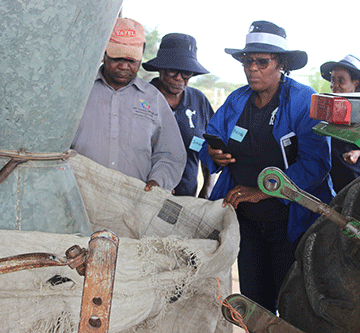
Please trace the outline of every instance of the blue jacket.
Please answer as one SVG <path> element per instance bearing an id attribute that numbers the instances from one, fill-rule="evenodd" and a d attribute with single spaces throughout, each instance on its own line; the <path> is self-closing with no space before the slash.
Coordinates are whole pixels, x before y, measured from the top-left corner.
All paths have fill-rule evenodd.
<path id="1" fill-rule="evenodd" d="M 284 83 L 280 95 L 280 102 L 273 129 L 273 135 L 280 146 L 280 138 L 293 131 L 298 139 L 298 156 L 296 162 L 291 165 L 285 171 L 288 177 L 299 187 L 315 196 L 325 203 L 329 203 L 335 194 L 332 187 L 332 183 L 329 173 L 331 166 L 330 150 L 331 150 L 330 138 L 315 134 L 312 129 L 319 121 L 309 118 L 310 111 L 311 95 L 317 92 L 310 87 L 301 84 L 290 78 L 284 76 Z M 207 129 L 207 133 L 219 135 L 226 144 L 253 90 L 247 85 L 234 91 L 227 99 L 210 120 Z M 211 173 L 222 171 L 211 193 L 210 200 L 216 200 L 224 197 L 234 186 L 229 167 L 219 168 L 212 160 L 207 151 L 207 145 L 205 141 L 199 154 L 202 163 L 206 165 Z M 307 209 L 294 202 L 283 200 L 285 204 L 290 204 L 288 231 L 289 237 L 293 242 L 302 233 L 306 231 L 318 216 Z"/>

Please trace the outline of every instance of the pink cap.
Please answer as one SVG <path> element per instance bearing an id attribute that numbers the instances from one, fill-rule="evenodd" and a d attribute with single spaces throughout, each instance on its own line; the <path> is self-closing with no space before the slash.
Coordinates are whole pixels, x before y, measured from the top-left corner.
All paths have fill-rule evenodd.
<path id="1" fill-rule="evenodd" d="M 143 26 L 139 23 L 134 20 L 127 18 L 118 18 L 110 38 L 106 51 L 107 55 L 112 58 L 130 58 L 138 60 L 142 59 L 144 43 L 145 43 L 145 34 Z"/>

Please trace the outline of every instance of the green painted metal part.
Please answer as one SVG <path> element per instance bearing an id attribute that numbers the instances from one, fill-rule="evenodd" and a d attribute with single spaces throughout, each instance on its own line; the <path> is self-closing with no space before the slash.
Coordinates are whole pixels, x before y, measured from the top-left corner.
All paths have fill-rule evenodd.
<path id="1" fill-rule="evenodd" d="M 356 242 L 360 243 L 360 222 L 351 217 L 345 217 L 335 210 L 307 192 L 302 190 L 291 181 L 281 169 L 274 167 L 268 167 L 261 171 L 258 177 L 258 185 L 261 191 L 272 196 L 293 201 L 306 208 L 316 213 L 324 216 L 332 222 L 339 226 L 343 233 Z"/>
<path id="2" fill-rule="evenodd" d="M 316 134 L 324 136 L 328 136 L 350 143 L 352 143 L 360 147 L 360 126 L 356 126 L 336 125 L 324 122 L 319 123 L 313 127 L 313 130 Z"/>

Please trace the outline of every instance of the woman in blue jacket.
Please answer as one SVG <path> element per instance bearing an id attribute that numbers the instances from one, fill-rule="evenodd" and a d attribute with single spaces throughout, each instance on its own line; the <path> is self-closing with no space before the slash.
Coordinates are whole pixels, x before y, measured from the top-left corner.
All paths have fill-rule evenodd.
<path id="1" fill-rule="evenodd" d="M 274 166 L 284 170 L 288 177 L 302 189 L 314 195 L 328 204 L 334 195 L 329 171 L 331 167 L 329 138 L 316 135 L 311 129 L 319 122 L 309 117 L 311 98 L 314 90 L 285 76 L 291 70 L 301 69 L 307 62 L 307 54 L 302 51 L 288 51 L 285 30 L 268 21 L 257 21 L 252 23 L 246 38 L 246 45 L 244 49 L 225 49 L 226 53 L 230 54 L 243 65 L 248 84 L 233 92 L 210 120 L 207 129 L 207 133 L 218 135 L 228 146 L 230 153 L 225 153 L 204 143 L 200 153 L 200 159 L 207 166 L 211 173 L 222 171 L 210 197 L 211 200 L 224 198 L 223 205 L 232 205 L 236 210 L 241 232 L 241 238 L 238 262 L 241 293 L 271 311 L 276 312 L 276 300 L 282 282 L 293 261 L 297 241 L 318 216 L 295 203 L 265 195 L 257 186 L 257 176 L 265 167 Z"/>

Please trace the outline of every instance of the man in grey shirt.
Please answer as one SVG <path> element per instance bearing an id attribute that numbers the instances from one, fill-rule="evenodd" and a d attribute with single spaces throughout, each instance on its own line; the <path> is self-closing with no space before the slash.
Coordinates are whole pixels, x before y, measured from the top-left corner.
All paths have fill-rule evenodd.
<path id="1" fill-rule="evenodd" d="M 150 191 L 152 186 L 159 186 L 168 190 L 173 190 L 180 180 L 186 163 L 186 152 L 177 123 L 169 106 L 162 94 L 152 85 L 137 77 L 137 73 L 140 67 L 145 42 L 144 29 L 138 22 L 125 18 L 118 18 L 105 53 L 103 63 L 99 70 L 72 145 L 77 152 L 105 166 L 119 171 L 125 174 L 142 180 L 146 183 L 145 191 Z"/>

